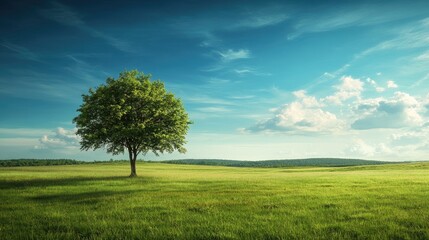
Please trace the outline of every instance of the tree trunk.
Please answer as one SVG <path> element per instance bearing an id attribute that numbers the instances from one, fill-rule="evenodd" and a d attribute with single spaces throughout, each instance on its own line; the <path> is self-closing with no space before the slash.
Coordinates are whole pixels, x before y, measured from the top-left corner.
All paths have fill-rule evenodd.
<path id="1" fill-rule="evenodd" d="M 136 161 L 137 155 L 135 154 L 134 153 L 131 148 L 128 149 L 129 153 L 129 156 L 131 168 L 131 173 L 129 177 L 135 177 L 137 176 L 136 171 Z"/>

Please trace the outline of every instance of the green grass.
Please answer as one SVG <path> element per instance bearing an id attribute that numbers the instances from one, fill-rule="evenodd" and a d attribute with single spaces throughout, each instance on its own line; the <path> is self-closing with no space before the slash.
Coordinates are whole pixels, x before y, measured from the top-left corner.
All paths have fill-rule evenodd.
<path id="1" fill-rule="evenodd" d="M 245 168 L 147 163 L 138 162 L 138 178 L 128 178 L 129 166 L 124 163 L 56 166 L 18 167 L 0 168 L 0 239 L 221 239 L 429 239 L 429 163 L 417 163 L 371 166 L 339 167 Z"/>

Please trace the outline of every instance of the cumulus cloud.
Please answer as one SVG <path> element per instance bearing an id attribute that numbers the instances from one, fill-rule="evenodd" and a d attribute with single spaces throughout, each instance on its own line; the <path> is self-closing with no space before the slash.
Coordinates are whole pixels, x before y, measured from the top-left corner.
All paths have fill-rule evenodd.
<path id="1" fill-rule="evenodd" d="M 250 58 L 250 51 L 246 49 L 232 50 L 234 49 L 229 49 L 225 51 L 217 51 L 223 61 L 230 61 L 240 59 Z"/>
<path id="2" fill-rule="evenodd" d="M 404 92 L 385 92 L 392 97 L 383 96 L 368 98 L 366 96 L 376 94 L 382 90 L 364 92 L 364 86 L 364 82 L 351 76 L 343 76 L 340 80 L 340 84 L 334 86 L 335 92 L 325 97 L 322 96 L 318 97 L 309 95 L 305 90 L 296 91 L 292 93 L 295 98 L 290 102 L 276 108 L 272 108 L 270 111 L 273 116 L 271 118 L 265 119 L 244 130 L 248 132 L 285 132 L 308 135 L 315 134 L 333 133 L 340 134 L 348 134 L 347 129 L 360 130 L 382 129 L 385 133 L 394 129 L 401 129 L 401 131 L 414 131 L 422 128 L 425 122 L 429 123 L 428 119 L 429 113 L 429 95 L 425 98 L 411 95 Z M 377 146 L 381 149 L 391 149 L 402 142 L 411 141 L 411 136 L 395 136 L 389 139 L 387 134 L 386 139 L 387 146 Z M 365 83 L 369 86 L 378 87 L 377 82 L 370 78 L 366 78 Z M 366 134 L 365 132 L 353 131 L 353 134 Z M 362 144 L 356 144 L 362 148 Z"/>
<path id="3" fill-rule="evenodd" d="M 348 146 L 347 146 L 344 152 L 349 156 L 358 157 L 372 157 L 380 155 L 392 154 L 393 152 L 391 148 L 385 144 L 381 143 L 374 145 L 369 144 L 362 139 L 356 139 Z"/>
<path id="4" fill-rule="evenodd" d="M 425 138 L 424 134 L 421 132 L 407 132 L 403 133 L 396 133 L 391 135 L 390 139 L 390 144 L 393 146 L 401 146 L 418 145 L 424 142 Z"/>
<path id="5" fill-rule="evenodd" d="M 379 87 L 375 80 L 371 79 L 372 78 L 367 78 L 366 81 L 367 83 L 373 87 L 374 87 L 375 91 L 380 93 L 385 91 L 385 88 L 381 87 Z"/>
<path id="6" fill-rule="evenodd" d="M 359 98 L 363 89 L 364 84 L 360 79 L 356 79 L 350 76 L 344 76 L 339 80 L 341 80 L 341 84 L 334 87 L 338 90 L 334 93 L 335 94 L 325 98 L 326 101 L 339 105 L 343 103 L 342 102 L 352 98 L 355 97 Z"/>
<path id="7" fill-rule="evenodd" d="M 351 126 L 353 129 L 362 130 L 378 128 L 401 128 L 411 126 L 418 126 L 422 124 L 423 120 L 419 112 L 420 105 L 416 98 L 406 93 L 400 92 L 396 92 L 393 98 L 387 99 L 382 98 L 370 99 L 358 103 L 356 108 L 363 116 L 352 123 Z"/>
<path id="8" fill-rule="evenodd" d="M 279 131 L 283 132 L 308 133 L 314 133 L 333 132 L 339 130 L 343 123 L 337 119 L 336 115 L 322 109 L 323 104 L 320 103 L 315 97 L 307 95 L 305 91 L 301 90 L 293 93 L 296 98 L 294 102 L 284 105 L 275 111 L 275 116 L 259 123 L 245 130 L 252 132 L 264 132 Z"/>
<path id="9" fill-rule="evenodd" d="M 40 145 L 35 146 L 36 149 L 51 149 L 72 148 L 77 148 L 79 145 L 80 139 L 76 134 L 76 129 L 68 130 L 61 127 L 59 127 L 50 135 L 45 135 L 39 139 L 39 141 Z"/>
<path id="10" fill-rule="evenodd" d="M 393 80 L 389 80 L 388 82 L 387 80 L 387 88 L 398 88 L 398 86 Z"/>
<path id="11" fill-rule="evenodd" d="M 365 156 L 373 156 L 375 152 L 375 147 L 372 146 L 366 143 L 364 140 L 360 139 L 355 139 L 351 145 L 346 149 L 346 152 L 352 154 L 352 155 Z"/>

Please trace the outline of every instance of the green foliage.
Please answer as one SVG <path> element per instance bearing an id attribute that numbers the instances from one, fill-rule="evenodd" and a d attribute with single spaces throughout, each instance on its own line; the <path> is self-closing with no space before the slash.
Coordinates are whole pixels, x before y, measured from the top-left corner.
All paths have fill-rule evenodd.
<path id="1" fill-rule="evenodd" d="M 106 148 L 108 153 L 121 154 L 128 149 L 130 160 L 135 162 L 137 155 L 141 153 L 145 154 L 150 151 L 157 154 L 166 152 L 170 153 L 177 149 L 181 154 L 187 151 L 184 147 L 186 134 L 188 130 L 190 122 L 180 99 L 175 98 L 173 94 L 166 91 L 163 83 L 159 80 L 151 81 L 149 76 L 135 70 L 121 72 L 118 79 L 108 78 L 105 85 L 101 85 L 96 90 L 90 89 L 88 94 L 83 96 L 83 103 L 78 110 L 79 114 L 74 120 L 78 129 L 77 134 L 81 136 L 81 150 Z"/>
<path id="2" fill-rule="evenodd" d="M 369 166 L 309 168 L 242 168 L 162 164 L 149 162 L 143 165 L 144 170 L 140 177 L 134 178 L 123 177 L 123 172 L 129 170 L 126 163 L 109 163 L 61 166 L 0 168 L 0 239 L 206 239 L 429 239 L 429 163 L 415 163 Z"/>

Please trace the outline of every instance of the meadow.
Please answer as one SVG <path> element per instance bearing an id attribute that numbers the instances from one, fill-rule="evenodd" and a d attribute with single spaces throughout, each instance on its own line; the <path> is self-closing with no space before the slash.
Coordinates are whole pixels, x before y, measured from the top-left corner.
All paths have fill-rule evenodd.
<path id="1" fill-rule="evenodd" d="M 343 167 L 312 167 L 256 168 L 165 164 L 137 162 L 137 178 L 128 178 L 129 163 L 110 163 L 57 166 L 0 167 L 0 239 L 429 239 L 429 163 L 413 163 Z"/>

